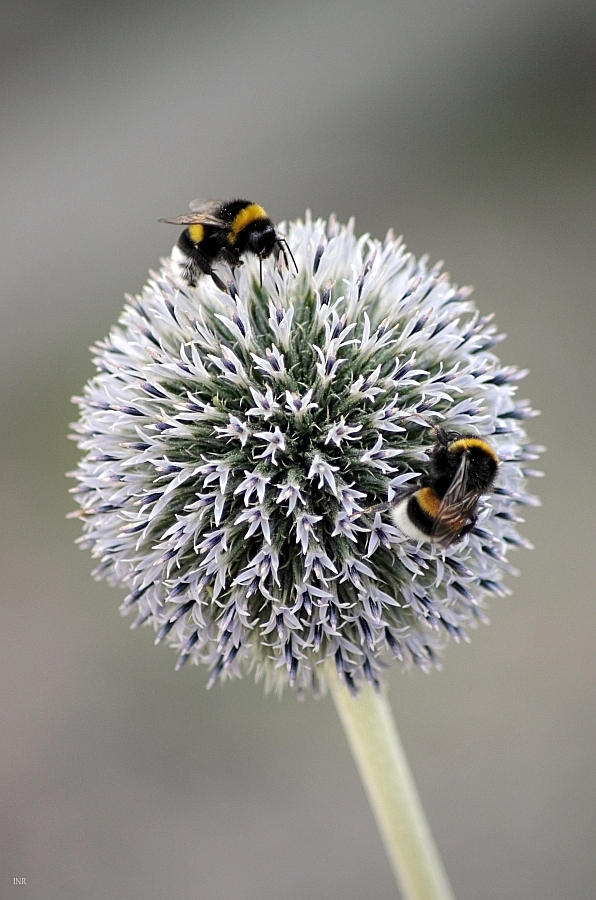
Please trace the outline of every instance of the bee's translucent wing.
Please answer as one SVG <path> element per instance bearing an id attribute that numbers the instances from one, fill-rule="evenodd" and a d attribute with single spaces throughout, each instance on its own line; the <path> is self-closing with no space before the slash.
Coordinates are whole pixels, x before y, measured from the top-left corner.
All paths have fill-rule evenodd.
<path id="1" fill-rule="evenodd" d="M 441 502 L 431 533 L 431 540 L 438 544 L 447 545 L 457 537 L 475 510 L 480 496 L 478 492 L 470 492 L 468 488 L 469 458 L 468 453 L 464 453 L 456 473 L 450 485 Z"/>
<path id="2" fill-rule="evenodd" d="M 167 224 L 180 225 L 200 224 L 204 223 L 203 218 L 188 214 L 187 214 L 176 217 L 169 218 L 159 217 L 158 222 Z"/>
<path id="3" fill-rule="evenodd" d="M 190 203 L 191 213 L 171 218 L 161 218 L 157 220 L 162 223 L 181 225 L 199 224 L 210 225 L 216 227 L 223 227 L 226 225 L 218 214 L 218 211 L 221 207 L 221 201 L 213 200 L 195 200 Z"/>
<path id="4" fill-rule="evenodd" d="M 224 224 L 219 213 L 223 205 L 223 201 L 210 199 L 206 200 L 202 199 L 195 199 L 190 202 L 189 207 L 192 213 L 201 217 L 198 221 L 205 224 L 218 225 L 220 226 Z"/>

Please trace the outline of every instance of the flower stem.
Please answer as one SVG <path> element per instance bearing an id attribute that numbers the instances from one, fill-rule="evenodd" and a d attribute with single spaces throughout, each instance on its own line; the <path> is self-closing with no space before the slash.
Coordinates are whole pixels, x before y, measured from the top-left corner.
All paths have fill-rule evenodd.
<path id="1" fill-rule="evenodd" d="M 369 685 L 363 686 L 355 699 L 341 683 L 333 667 L 328 666 L 328 683 L 376 820 L 392 868 L 404 900 L 455 900 L 427 821 L 388 702 L 385 697 L 375 693 Z"/>

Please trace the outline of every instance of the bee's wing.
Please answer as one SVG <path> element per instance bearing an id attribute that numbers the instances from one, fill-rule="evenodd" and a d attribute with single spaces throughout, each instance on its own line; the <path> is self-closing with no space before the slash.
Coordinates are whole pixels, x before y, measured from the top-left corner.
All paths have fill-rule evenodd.
<path id="1" fill-rule="evenodd" d="M 225 224 L 217 212 L 221 207 L 221 201 L 213 200 L 195 200 L 190 203 L 191 213 L 171 218 L 161 218 L 157 220 L 162 223 L 181 225 L 200 224 L 209 225 L 222 228 Z"/>
<path id="2" fill-rule="evenodd" d="M 202 199 L 195 199 L 190 202 L 189 207 L 193 214 L 201 216 L 201 223 L 217 225 L 223 225 L 224 223 L 221 217 L 220 213 L 223 203 L 221 200 L 216 200 L 210 199 L 206 200 Z"/>
<path id="3" fill-rule="evenodd" d="M 470 492 L 468 488 L 469 458 L 468 454 L 464 452 L 457 471 L 450 485 L 441 502 L 431 533 L 431 538 L 435 543 L 447 545 L 457 536 L 474 511 L 480 496 L 479 492 Z"/>

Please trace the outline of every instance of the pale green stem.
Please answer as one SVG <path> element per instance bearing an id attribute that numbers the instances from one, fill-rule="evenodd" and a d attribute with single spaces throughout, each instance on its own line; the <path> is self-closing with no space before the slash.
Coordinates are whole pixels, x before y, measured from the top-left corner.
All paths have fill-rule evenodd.
<path id="1" fill-rule="evenodd" d="M 334 666 L 328 665 L 327 680 L 376 820 L 392 868 L 404 900 L 455 900 L 426 818 L 389 705 L 385 697 L 375 693 L 368 684 L 361 688 L 357 698 L 352 697 L 346 687 L 340 684 Z"/>

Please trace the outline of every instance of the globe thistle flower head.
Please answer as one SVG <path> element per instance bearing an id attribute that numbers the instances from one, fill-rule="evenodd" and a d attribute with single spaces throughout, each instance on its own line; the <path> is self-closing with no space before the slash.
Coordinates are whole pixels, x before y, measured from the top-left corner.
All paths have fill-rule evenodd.
<path id="1" fill-rule="evenodd" d="M 456 288 L 426 257 L 417 261 L 391 233 L 381 242 L 354 234 L 353 226 L 307 218 L 280 228 L 294 254 L 298 271 L 266 261 L 260 284 L 259 260 L 247 258 L 225 293 L 206 276 L 193 289 L 183 283 L 175 254 L 153 275 L 139 297 L 129 297 L 117 327 L 95 348 L 97 372 L 78 399 L 80 418 L 73 430 L 84 455 L 77 468 L 75 493 L 84 530 L 80 543 L 100 559 L 95 575 L 128 589 L 122 610 L 135 613 L 135 625 L 149 623 L 178 650 L 178 667 L 188 660 L 210 666 L 210 682 L 252 669 L 270 685 L 320 689 L 322 664 L 329 659 L 354 693 L 365 680 L 379 686 L 384 666 L 392 659 L 426 669 L 436 666 L 446 638 L 467 639 L 467 629 L 483 619 L 482 600 L 489 594 L 503 595 L 509 549 L 528 544 L 517 533 L 518 507 L 535 502 L 525 491 L 526 463 L 540 449 L 529 445 L 522 421 L 532 413 L 528 404 L 515 399 L 516 383 L 526 373 L 501 364 L 492 349 L 501 338 L 489 317 L 478 314 L 467 288 Z M 487 439 L 500 458 L 496 488 L 479 502 L 477 524 L 464 538 L 446 547 L 410 540 L 394 525 L 389 509 L 370 510 L 399 496 L 428 469 L 434 424 Z"/>

